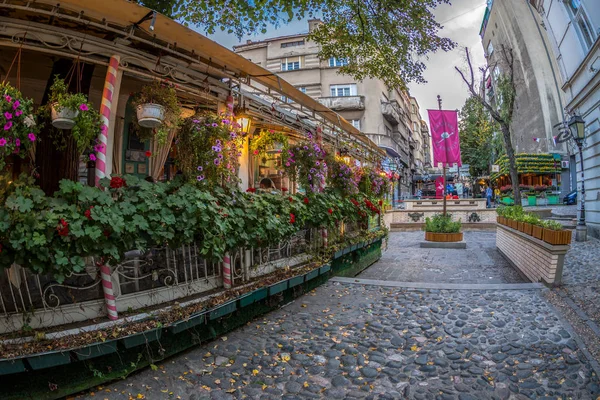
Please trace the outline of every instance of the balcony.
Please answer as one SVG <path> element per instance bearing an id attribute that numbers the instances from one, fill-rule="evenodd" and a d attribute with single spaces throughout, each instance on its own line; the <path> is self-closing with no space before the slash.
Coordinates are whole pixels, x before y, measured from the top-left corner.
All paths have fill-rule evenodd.
<path id="1" fill-rule="evenodd" d="M 396 102 L 385 102 L 381 104 L 381 111 L 385 119 L 393 125 L 398 125 L 400 122 L 400 110 Z"/>
<path id="2" fill-rule="evenodd" d="M 335 111 L 350 111 L 365 110 L 365 103 L 364 96 L 341 96 L 339 97 L 322 97 L 318 99 L 321 104 Z"/>
<path id="3" fill-rule="evenodd" d="M 409 154 L 406 148 L 398 143 L 393 139 L 389 136 L 382 134 L 371 134 L 367 133 L 366 135 L 376 144 L 380 147 L 386 149 L 392 156 L 400 158 L 401 162 L 407 166 L 409 165 Z"/>

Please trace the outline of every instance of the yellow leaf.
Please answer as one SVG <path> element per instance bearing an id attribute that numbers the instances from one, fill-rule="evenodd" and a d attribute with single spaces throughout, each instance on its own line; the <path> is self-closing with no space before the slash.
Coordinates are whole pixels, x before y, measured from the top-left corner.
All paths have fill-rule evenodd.
<path id="1" fill-rule="evenodd" d="M 252 372 L 252 373 L 255 377 L 259 372 L 257 369 L 253 369 Z"/>
<path id="2" fill-rule="evenodd" d="M 218 385 L 221 383 L 220 379 L 217 379 L 213 382 Z"/>
<path id="3" fill-rule="evenodd" d="M 145 396 L 143 394 L 139 393 L 137 395 L 137 399 L 145 399 Z"/>
<path id="4" fill-rule="evenodd" d="M 268 386 L 265 384 L 262 385 L 262 390 L 265 390 Z"/>
<path id="5" fill-rule="evenodd" d="M 281 357 L 282 359 L 282 361 L 287 362 L 290 360 L 290 356 L 287 354 L 286 354 Z"/>
<path id="6" fill-rule="evenodd" d="M 413 352 L 418 350 L 418 347 L 416 345 L 412 345 L 414 346 L 411 346 L 410 350 L 413 351 Z"/>
<path id="7" fill-rule="evenodd" d="M 284 346 L 280 344 L 277 344 L 277 345 L 278 348 L 282 348 Z"/>
<path id="8" fill-rule="evenodd" d="M 232 388 L 225 391 L 227 393 L 233 393 L 237 390 L 234 388 Z"/>
<path id="9" fill-rule="evenodd" d="M 306 380 L 303 384 L 303 385 L 305 388 L 309 387 L 309 385 L 307 381 Z"/>
<path id="10" fill-rule="evenodd" d="M 166 393 L 168 392 L 168 389 L 164 389 L 166 390 L 161 390 L 161 392 Z"/>

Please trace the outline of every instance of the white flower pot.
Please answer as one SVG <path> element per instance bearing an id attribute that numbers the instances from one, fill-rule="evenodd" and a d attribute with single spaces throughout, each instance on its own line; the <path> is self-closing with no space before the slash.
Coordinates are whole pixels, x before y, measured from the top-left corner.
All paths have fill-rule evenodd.
<path id="1" fill-rule="evenodd" d="M 63 108 L 59 110 L 58 104 L 53 104 L 51 110 L 52 125 L 57 129 L 61 129 L 68 130 L 73 128 L 75 124 L 75 119 L 78 115 L 80 111 L 67 108 Z"/>
<path id="2" fill-rule="evenodd" d="M 163 106 L 158 104 L 150 103 L 138 105 L 137 110 L 137 116 L 138 122 L 141 127 L 148 128 L 155 128 L 162 124 L 164 117 L 165 110 Z"/>

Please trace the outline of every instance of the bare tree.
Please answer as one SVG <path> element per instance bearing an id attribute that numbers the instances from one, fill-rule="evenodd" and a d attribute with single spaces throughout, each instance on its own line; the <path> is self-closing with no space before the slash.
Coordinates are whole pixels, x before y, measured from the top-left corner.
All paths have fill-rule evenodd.
<path id="1" fill-rule="evenodd" d="M 515 60 L 512 49 L 505 46 L 501 46 L 500 50 L 502 62 L 497 64 L 479 68 L 481 75 L 481 82 L 479 89 L 476 84 L 474 69 L 470 56 L 469 49 L 466 47 L 466 57 L 469 70 L 468 74 L 456 67 L 455 68 L 459 73 L 466 84 L 471 95 L 481 103 L 488 111 L 494 120 L 499 124 L 502 134 L 507 156 L 509 161 L 509 171 L 512 183 L 515 205 L 521 204 L 521 196 L 519 186 L 518 173 L 516 165 L 515 154 L 511 138 L 511 124 L 515 103 Z M 499 107 L 492 105 L 486 98 L 486 83 L 489 76 L 489 72 L 499 64 L 506 70 L 501 73 L 496 82 L 496 88 Z"/>

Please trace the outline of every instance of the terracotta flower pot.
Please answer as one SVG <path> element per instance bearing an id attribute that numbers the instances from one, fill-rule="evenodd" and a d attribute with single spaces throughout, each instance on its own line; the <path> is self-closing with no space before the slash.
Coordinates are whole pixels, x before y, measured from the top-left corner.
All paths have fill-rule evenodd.
<path id="1" fill-rule="evenodd" d="M 572 232 L 569 230 L 560 230 L 560 231 L 543 228 L 543 240 L 548 243 L 552 245 L 567 245 L 571 243 L 571 236 Z"/>
<path id="2" fill-rule="evenodd" d="M 537 225 L 533 225 L 532 228 L 532 236 L 535 238 L 542 240 L 543 236 L 543 229 L 542 227 Z"/>
<path id="3" fill-rule="evenodd" d="M 463 240 L 463 232 L 455 233 L 441 233 L 425 232 L 425 240 L 433 242 L 459 242 Z"/>

